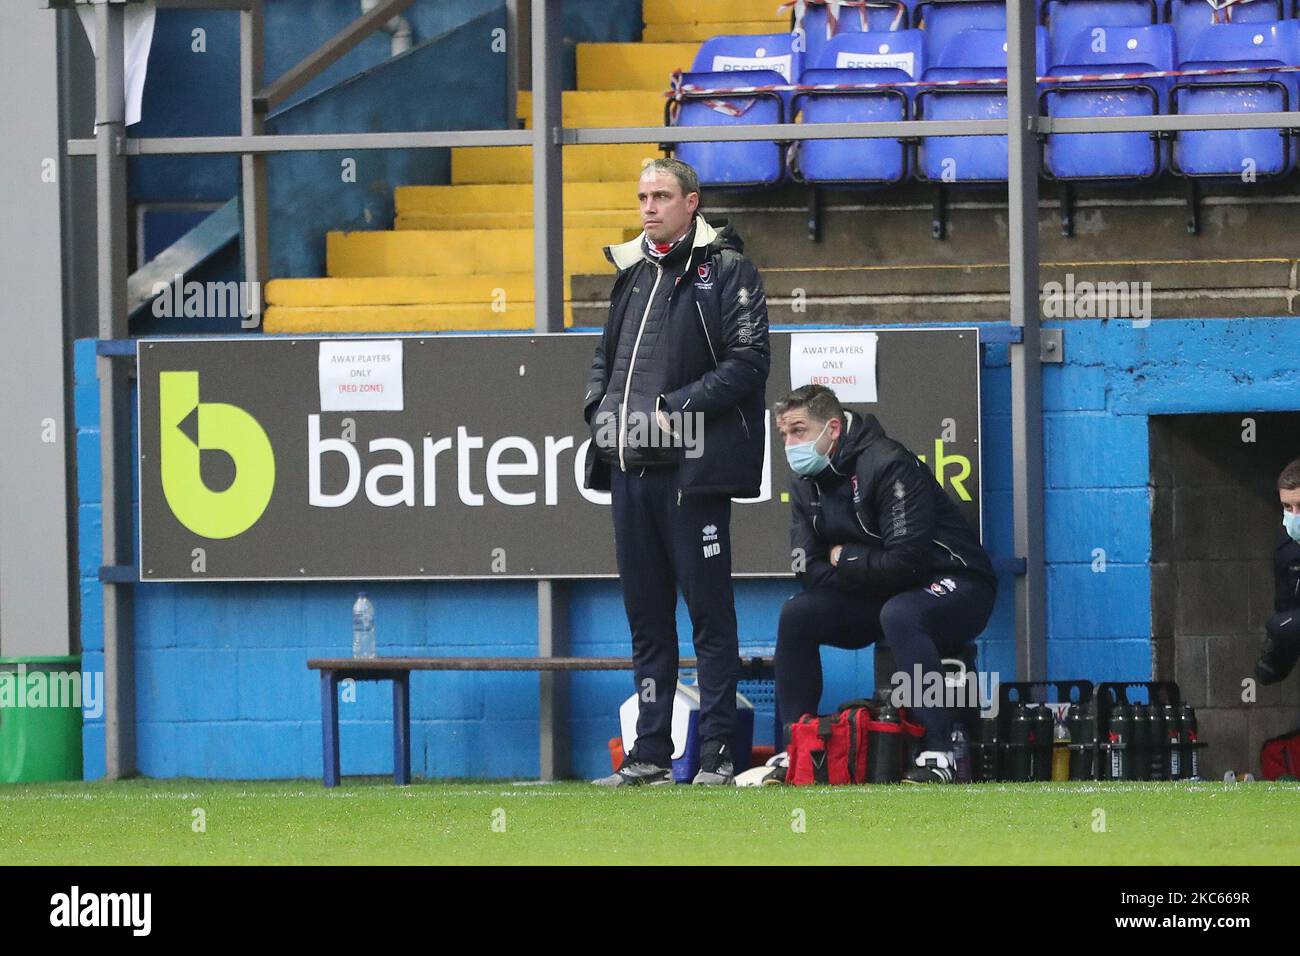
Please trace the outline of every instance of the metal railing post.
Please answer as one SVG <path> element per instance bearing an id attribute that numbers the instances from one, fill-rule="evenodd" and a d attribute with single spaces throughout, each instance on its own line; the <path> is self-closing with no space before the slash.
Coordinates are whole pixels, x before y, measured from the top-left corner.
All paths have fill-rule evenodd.
<path id="1" fill-rule="evenodd" d="M 120 148 L 125 136 L 125 89 L 123 56 L 125 5 L 100 1 L 95 7 L 96 49 L 96 189 L 98 326 L 101 339 L 127 338 L 127 237 L 126 160 Z M 96 359 L 99 385 L 102 531 L 103 565 L 130 565 L 132 561 L 131 427 L 129 393 L 129 368 L 125 362 L 102 356 Z M 132 775 L 136 769 L 132 584 L 104 581 L 103 587 L 105 686 L 105 774 L 110 780 Z"/>
<path id="2" fill-rule="evenodd" d="M 241 327 L 247 329 L 257 328 L 261 323 L 264 306 L 264 289 L 268 274 L 267 219 L 267 179 L 265 155 L 245 154 L 240 156 L 243 233 L 242 248 L 245 281 L 250 292 L 240 300 L 249 302 L 250 314 L 241 316 Z M 265 114 L 256 109 L 255 96 L 262 84 L 264 47 L 264 13 L 262 1 L 258 0 L 250 9 L 240 11 L 240 102 L 241 136 L 259 136 L 264 132 Z"/>
<path id="3" fill-rule="evenodd" d="M 560 49 L 561 37 L 561 5 L 560 1 L 531 3 L 532 141 L 534 242 L 534 291 L 535 329 L 540 334 L 561 333 L 565 327 L 565 287 L 563 254 L 562 151 L 559 134 L 562 124 Z M 540 773 L 543 780 L 558 779 L 568 775 L 568 675 L 557 672 L 543 672 L 539 677 Z M 569 647 L 568 588 L 563 581 L 543 580 L 538 582 L 538 656 L 565 656 Z"/>
<path id="4" fill-rule="evenodd" d="M 1012 462 L 1015 555 L 1026 561 L 1025 572 L 1015 581 L 1015 612 L 1018 680 L 1042 680 L 1046 674 L 1046 582 L 1043 535 L 1043 463 L 1038 231 L 1038 168 L 1035 7 L 1034 0 L 1008 0 L 1008 104 L 1009 148 L 1008 205 L 1011 325 L 1023 328 L 1022 342 L 1010 345 L 1012 397 Z"/>

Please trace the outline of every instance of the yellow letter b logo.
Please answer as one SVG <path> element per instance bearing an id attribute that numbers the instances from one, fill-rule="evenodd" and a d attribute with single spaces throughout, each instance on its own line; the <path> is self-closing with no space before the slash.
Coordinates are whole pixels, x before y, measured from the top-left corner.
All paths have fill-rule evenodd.
<path id="1" fill-rule="evenodd" d="M 270 500 L 275 480 L 274 454 L 266 432 L 247 411 L 229 404 L 200 402 L 198 371 L 160 372 L 161 476 L 164 495 L 176 518 L 192 532 L 210 539 L 227 539 L 243 533 L 259 519 Z M 221 491 L 211 491 L 204 482 L 201 471 L 202 450 L 219 450 L 231 456 L 236 473 L 229 487 Z"/>

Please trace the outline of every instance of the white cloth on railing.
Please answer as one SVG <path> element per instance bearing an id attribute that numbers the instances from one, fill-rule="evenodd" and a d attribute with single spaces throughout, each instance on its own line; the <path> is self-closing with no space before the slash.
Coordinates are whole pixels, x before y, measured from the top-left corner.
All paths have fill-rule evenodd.
<path id="1" fill-rule="evenodd" d="M 151 0 L 141 3 L 132 3 L 126 6 L 124 17 L 124 75 L 126 100 L 125 125 L 132 125 L 140 121 L 143 92 L 156 15 L 156 3 Z M 77 10 L 88 37 L 93 53 L 96 46 L 95 13 L 93 6 L 78 5 Z"/>

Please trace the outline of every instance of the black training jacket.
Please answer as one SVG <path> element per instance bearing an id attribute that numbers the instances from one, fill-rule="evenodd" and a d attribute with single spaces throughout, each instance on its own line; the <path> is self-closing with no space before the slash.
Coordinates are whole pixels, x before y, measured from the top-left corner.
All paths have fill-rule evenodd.
<path id="1" fill-rule="evenodd" d="M 1280 528 L 1274 554 L 1275 590 L 1275 611 L 1300 610 L 1300 543 L 1295 542 L 1284 528 Z"/>
<path id="2" fill-rule="evenodd" d="M 936 481 L 931 470 L 903 445 L 888 437 L 874 415 L 846 411 L 847 427 L 827 467 L 813 479 L 795 475 L 790 488 L 793 504 L 791 544 L 795 561 L 802 555 L 805 569 L 797 575 L 804 587 L 832 586 L 851 591 L 864 590 L 882 599 L 948 574 L 970 574 L 997 585 L 990 559 L 958 508 Z M 830 548 L 843 544 L 838 566 L 829 564 Z"/>
<path id="3" fill-rule="evenodd" d="M 594 447 L 587 457 L 585 485 L 592 490 L 610 490 L 610 467 L 677 466 L 680 486 L 684 494 L 725 494 L 736 498 L 759 495 L 765 448 L 765 391 L 770 361 L 765 293 L 757 270 L 741 253 L 743 243 L 732 227 L 720 221 L 716 228 L 697 215 L 686 261 L 664 270 L 645 256 L 641 238 L 605 249 L 606 255 L 619 270 L 611 295 L 610 311 L 588 375 L 582 409 L 596 445 L 603 421 L 617 415 L 619 438 L 631 411 L 652 420 L 657 407 L 668 413 L 700 414 L 703 425 L 697 457 L 676 446 L 670 450 L 621 446 L 622 455 L 602 456 Z M 647 328 L 648 310 L 638 315 L 628 308 L 636 295 L 651 303 L 656 281 L 673 283 L 652 328 Z M 633 349 L 625 356 L 618 349 L 624 321 L 639 323 Z"/>

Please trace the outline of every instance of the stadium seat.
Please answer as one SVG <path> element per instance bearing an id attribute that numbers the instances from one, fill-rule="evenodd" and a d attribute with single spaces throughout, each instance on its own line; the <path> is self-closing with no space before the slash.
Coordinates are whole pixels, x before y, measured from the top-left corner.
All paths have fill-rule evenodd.
<path id="1" fill-rule="evenodd" d="M 754 36 L 719 36 L 704 42 L 694 61 L 692 71 L 682 75 L 683 86 L 697 88 L 698 92 L 685 94 L 672 126 L 745 125 L 780 123 L 790 116 L 790 92 L 770 92 L 710 97 L 707 91 L 743 86 L 761 86 L 791 84 L 802 74 L 804 57 L 794 34 L 780 33 Z M 678 144 L 675 156 L 696 168 L 702 184 L 733 187 L 770 185 L 781 181 L 786 174 L 782 145 L 775 142 L 709 142 Z"/>
<path id="2" fill-rule="evenodd" d="M 1045 145 L 1043 169 L 1048 176 L 1059 179 L 1117 179 L 1152 178 L 1164 168 L 1162 143 L 1149 132 L 1127 133 L 1058 134 L 1049 136 Z M 1175 63 L 1174 31 L 1168 24 L 1138 26 L 1093 26 L 1076 34 L 1050 68 L 1048 76 L 1100 73 L 1170 71 Z M 1166 110 L 1171 81 L 1162 77 L 1133 81 L 1111 80 L 1046 86 L 1041 96 L 1044 115 L 1055 117 L 1155 116 Z"/>
<path id="3" fill-rule="evenodd" d="M 1180 131 L 1175 138 L 1170 162 L 1175 173 L 1197 177 L 1242 177 L 1248 172 L 1258 179 L 1285 175 L 1295 166 L 1291 137 L 1275 129 Z M 1179 69 L 1192 70 L 1231 67 L 1268 67 L 1300 65 L 1300 21 L 1286 20 L 1270 23 L 1243 23 L 1215 24 L 1200 32 L 1181 58 Z M 1186 77 L 1171 89 L 1171 111 L 1183 114 L 1222 113 L 1246 113 L 1293 110 L 1297 104 L 1297 79 L 1294 73 L 1248 73 L 1224 76 Z"/>
<path id="4" fill-rule="evenodd" d="M 924 37 L 918 29 L 883 33 L 843 32 L 824 45 L 817 68 L 805 70 L 801 84 L 897 83 L 917 79 L 924 70 Z M 822 184 L 898 183 L 908 175 L 907 146 L 898 139 L 850 139 L 842 140 L 811 140 L 800 143 L 797 155 L 797 174 L 804 182 Z M 802 122 L 861 122 L 906 120 L 910 114 L 911 87 L 906 89 L 800 93 L 796 98 L 795 110 L 802 113 Z"/>
<path id="5" fill-rule="evenodd" d="M 928 55 L 931 63 L 936 62 L 952 38 L 958 34 L 971 29 L 1006 31 L 1006 2 L 987 2 L 983 0 L 924 0 L 915 6 L 913 14 L 913 25 L 926 30 Z"/>
<path id="6" fill-rule="evenodd" d="M 805 7 L 802 20 L 795 26 L 805 34 L 805 56 L 808 63 L 820 63 L 822 51 L 834 36 L 845 33 L 895 31 L 908 28 L 910 24 L 910 14 L 907 4 L 900 0 L 870 0 L 870 4 L 856 7 L 840 6 L 835 26 L 831 28 L 827 5 L 823 2 L 809 2 Z"/>
<path id="7" fill-rule="evenodd" d="M 1212 25 L 1226 23 L 1251 23 L 1272 22 L 1292 16 L 1293 0 L 1240 0 L 1216 11 L 1206 0 L 1165 0 L 1164 20 L 1175 27 L 1180 54 L 1185 55 L 1192 47 L 1199 34 Z"/>
<path id="8" fill-rule="evenodd" d="M 1155 0 L 1047 0 L 1043 8 L 1050 41 L 1049 63 L 1059 63 L 1067 53 L 1068 44 L 1080 33 L 1091 28 L 1113 26 L 1141 26 L 1157 23 L 1159 15 Z M 1198 0 L 1204 7 L 1206 0 Z"/>
<path id="9" fill-rule="evenodd" d="M 918 149 L 915 175 L 921 179 L 953 184 L 1006 181 L 1008 171 L 1008 147 L 1007 136 L 923 136 Z M 974 29 L 961 32 L 943 42 L 937 54 L 927 38 L 927 59 L 929 64 L 922 79 L 967 81 L 1007 77 L 1007 42 L 1005 30 Z M 1005 86 L 957 86 L 925 89 L 915 97 L 914 117 L 929 120 L 1003 119 L 1007 118 L 1007 98 Z M 1038 26 L 1036 75 L 1043 76 L 1046 66 L 1047 35 L 1044 28 Z"/>

